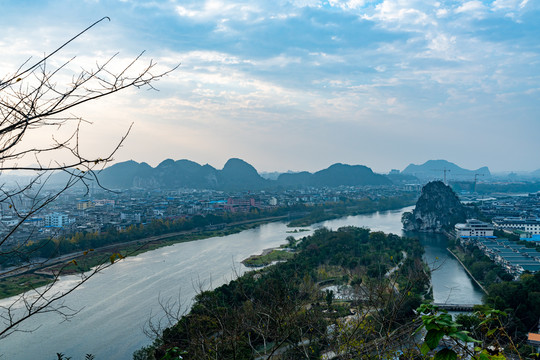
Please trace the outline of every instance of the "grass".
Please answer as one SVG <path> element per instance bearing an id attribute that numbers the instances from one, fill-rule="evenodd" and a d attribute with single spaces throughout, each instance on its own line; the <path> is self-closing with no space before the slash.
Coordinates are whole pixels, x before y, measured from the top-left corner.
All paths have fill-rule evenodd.
<path id="1" fill-rule="evenodd" d="M 241 262 L 246 266 L 251 267 L 260 267 L 268 265 L 275 261 L 285 261 L 292 258 L 294 255 L 293 253 L 281 250 L 273 250 L 267 254 L 263 255 L 255 255 L 250 257 Z"/>
<path id="2" fill-rule="evenodd" d="M 51 278 L 41 275 L 30 273 L 32 274 L 25 274 L 14 277 L 11 277 L 0 279 L 0 298 L 4 298 L 20 294 L 30 289 L 40 287 L 45 285 L 51 282 Z"/>

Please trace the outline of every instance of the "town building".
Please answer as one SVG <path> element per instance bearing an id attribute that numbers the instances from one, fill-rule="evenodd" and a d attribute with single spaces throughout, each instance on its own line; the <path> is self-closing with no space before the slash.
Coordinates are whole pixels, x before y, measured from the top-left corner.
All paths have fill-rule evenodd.
<path id="1" fill-rule="evenodd" d="M 67 214 L 56 212 L 53 213 L 45 215 L 45 226 L 52 227 L 63 227 L 69 224 L 69 219 Z"/>
<path id="2" fill-rule="evenodd" d="M 528 219 L 513 217 L 509 217 L 505 218 L 494 218 L 492 221 L 496 229 L 516 230 L 520 230 L 528 233 L 531 235 L 540 235 L 540 219 L 536 218 L 532 219 Z"/>
<path id="3" fill-rule="evenodd" d="M 497 264 L 501 266 L 507 272 L 513 275 L 517 278 L 521 274 L 527 271 L 534 273 L 540 270 L 540 253 L 536 249 L 530 248 L 502 238 L 464 237 L 459 240 L 464 245 L 474 244 L 488 257 Z"/>
<path id="4" fill-rule="evenodd" d="M 456 235 L 458 238 L 479 237 L 493 237 L 493 233 L 494 229 L 493 225 L 491 224 L 474 219 L 468 219 L 465 224 L 456 224 L 455 227 Z"/>
<path id="5" fill-rule="evenodd" d="M 92 201 L 88 199 L 83 199 L 85 200 L 81 200 L 77 201 L 77 210 L 85 210 L 94 206 L 93 202 Z"/>

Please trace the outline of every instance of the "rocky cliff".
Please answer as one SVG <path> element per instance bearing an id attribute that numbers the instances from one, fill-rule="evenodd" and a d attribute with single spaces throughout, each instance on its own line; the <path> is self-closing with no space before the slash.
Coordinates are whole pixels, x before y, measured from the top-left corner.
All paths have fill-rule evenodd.
<path id="1" fill-rule="evenodd" d="M 402 220 L 404 231 L 440 232 L 452 229 L 456 223 L 463 222 L 469 217 L 473 215 L 474 211 L 462 204 L 457 196 L 451 188 L 440 181 L 434 181 L 425 185 L 422 189 L 421 195 L 417 202 L 414 211 L 403 213 Z"/>

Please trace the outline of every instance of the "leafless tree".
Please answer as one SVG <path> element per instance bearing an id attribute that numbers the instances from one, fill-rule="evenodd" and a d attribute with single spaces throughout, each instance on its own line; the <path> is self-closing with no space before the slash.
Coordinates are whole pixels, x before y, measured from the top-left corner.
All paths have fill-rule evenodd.
<path id="1" fill-rule="evenodd" d="M 87 121 L 71 112 L 82 105 L 129 88 L 145 88 L 154 89 L 154 83 L 178 67 L 159 72 L 154 61 L 145 62 L 140 54 L 118 68 L 117 54 L 95 64 L 92 68 L 83 68 L 74 74 L 75 57 L 55 66 L 60 51 L 97 25 L 110 18 L 105 17 L 92 24 L 47 55 L 35 62 L 28 58 L 15 72 L 0 77 L 0 176 L 4 173 L 4 179 L 0 179 L 0 205 L 16 219 L 0 236 L 0 257 L 5 259 L 15 257 L 30 258 L 29 242 L 35 237 L 33 232 L 18 236 L 28 220 L 76 185 L 84 185 L 88 190 L 91 182 L 100 186 L 96 173 L 112 160 L 114 155 L 122 145 L 131 128 L 131 125 L 108 152 L 99 156 L 90 156 L 80 147 L 81 125 Z M 60 264 L 51 274 L 53 278 L 50 284 L 21 295 L 9 305 L 0 307 L 0 339 L 16 331 L 22 331 L 21 325 L 29 318 L 39 313 L 55 312 L 67 318 L 76 314 L 77 310 L 64 306 L 63 299 L 99 272 L 115 263 L 116 257 L 86 273 L 81 273 L 78 284 L 66 290 L 57 290 L 54 286 L 68 262 L 76 262 L 67 257 L 59 260 Z M 25 184 L 9 185 L 5 182 L 5 172 L 10 170 L 24 170 L 34 175 Z M 20 265 L 9 269 L 10 274 L 21 272 L 51 263 L 51 258 L 36 263 Z M 61 172 L 65 180 L 62 186 L 53 191 L 45 188 L 47 181 Z M 42 145 L 32 141 L 38 136 L 45 137 L 51 133 L 51 140 Z M 0 277 L 6 276 L 7 269 L 3 269 Z"/>

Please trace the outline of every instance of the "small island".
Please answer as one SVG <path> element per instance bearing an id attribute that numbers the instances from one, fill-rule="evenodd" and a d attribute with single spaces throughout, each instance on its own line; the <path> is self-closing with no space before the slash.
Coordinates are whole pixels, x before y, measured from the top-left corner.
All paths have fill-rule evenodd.
<path id="1" fill-rule="evenodd" d="M 246 259 L 240 262 L 247 267 L 263 267 L 271 264 L 275 262 L 284 261 L 291 259 L 295 254 L 287 248 L 272 248 L 268 249 L 264 249 L 261 255 L 253 255 Z"/>

